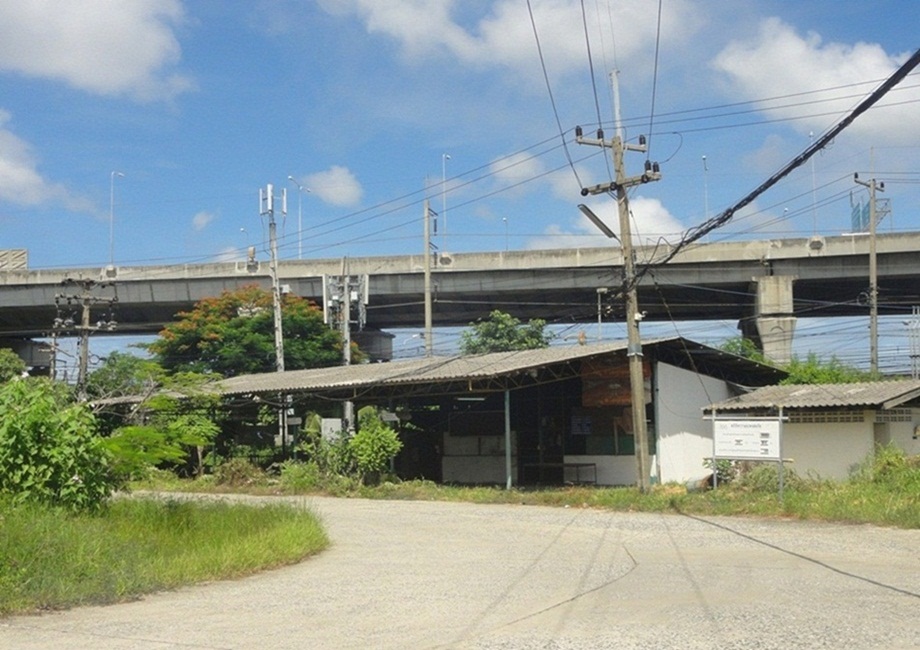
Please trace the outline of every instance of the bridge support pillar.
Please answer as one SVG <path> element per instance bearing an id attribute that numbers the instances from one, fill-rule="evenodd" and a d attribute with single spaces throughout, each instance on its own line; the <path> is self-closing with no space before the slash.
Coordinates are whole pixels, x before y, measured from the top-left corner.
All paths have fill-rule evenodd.
<path id="1" fill-rule="evenodd" d="M 756 299 L 753 323 L 749 320 L 743 322 L 741 327 L 744 337 L 752 340 L 770 361 L 780 364 L 788 364 L 792 359 L 792 350 L 793 336 L 797 319 L 794 315 L 793 296 L 793 288 L 794 276 L 765 276 L 754 278 L 756 285 Z"/>
<path id="2" fill-rule="evenodd" d="M 48 345 L 30 339 L 16 338 L 5 338 L 0 338 L 0 348 L 8 348 L 15 352 L 24 362 L 31 369 L 29 374 L 36 375 L 48 375 L 51 361 L 51 353 Z"/>

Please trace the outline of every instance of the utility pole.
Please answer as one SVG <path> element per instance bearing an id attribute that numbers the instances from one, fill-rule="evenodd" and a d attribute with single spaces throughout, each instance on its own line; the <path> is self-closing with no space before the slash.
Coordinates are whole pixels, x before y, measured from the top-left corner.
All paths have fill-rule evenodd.
<path id="1" fill-rule="evenodd" d="M 632 241 L 627 191 L 630 187 L 661 179 L 659 165 L 646 160 L 644 172 L 639 176 L 629 177 L 625 176 L 624 159 L 625 150 L 647 152 L 645 136 L 639 136 L 639 145 L 625 144 L 618 133 L 612 140 L 605 140 L 602 129 L 598 129 L 596 139 L 584 137 L 581 127 L 576 127 L 576 142 L 612 149 L 615 177 L 614 181 L 581 189 L 582 196 L 616 192 L 620 230 L 620 238 L 624 259 L 624 289 L 626 301 L 626 318 L 628 345 L 627 351 L 630 374 L 632 418 L 637 468 L 637 486 L 641 492 L 647 492 L 650 486 L 650 468 L 646 416 L 642 345 L 638 322 L 644 317 L 639 311 L 637 293 L 634 249 Z M 587 206 L 579 205 L 580 209 L 610 237 L 616 237 Z"/>
<path id="2" fill-rule="evenodd" d="M 355 321 L 359 330 L 363 330 L 367 320 L 367 305 L 369 301 L 369 276 L 365 274 L 353 277 L 349 275 L 347 258 L 342 257 L 341 276 L 323 276 L 323 289 L 324 321 L 329 328 L 340 332 L 343 344 L 342 365 L 350 365 L 352 360 L 351 350 L 352 302 L 358 302 L 357 320 Z M 352 401 L 345 401 L 343 411 L 343 417 L 347 422 L 347 431 L 354 431 L 354 410 Z"/>
<path id="3" fill-rule="evenodd" d="M 432 251 L 430 222 L 432 217 L 432 212 L 430 208 L 428 198 L 424 203 L 424 260 L 423 264 L 424 272 L 424 322 L 425 356 L 430 357 L 433 353 L 433 315 L 431 273 L 431 259 Z"/>
<path id="4" fill-rule="evenodd" d="M 66 279 L 60 284 L 64 287 L 79 287 L 79 293 L 60 293 L 55 295 L 56 317 L 53 324 L 53 334 L 52 338 L 55 349 L 53 353 L 56 362 L 57 337 L 63 332 L 78 330 L 80 338 L 80 348 L 78 364 L 77 392 L 81 399 L 86 399 L 86 385 L 88 377 L 89 355 L 89 337 L 92 332 L 101 331 L 112 331 L 117 327 L 112 313 L 113 307 L 117 300 L 117 295 L 107 298 L 94 296 L 91 291 L 96 287 L 115 286 L 111 283 L 99 283 L 91 279 Z M 95 325 L 91 325 L 91 312 L 92 306 L 101 303 L 108 303 L 109 307 L 106 317 L 98 321 Z M 80 308 L 81 312 L 79 326 L 74 318 L 76 306 Z"/>
<path id="5" fill-rule="evenodd" d="M 873 374 L 878 374 L 878 284 L 876 236 L 877 208 L 876 191 L 884 191 L 884 183 L 878 183 L 874 178 L 868 181 L 860 181 L 858 173 L 854 173 L 854 181 L 858 184 L 869 188 L 869 268 L 870 284 L 869 288 L 870 310 L 870 369 Z"/>
<path id="6" fill-rule="evenodd" d="M 276 367 L 276 372 L 284 372 L 284 346 L 282 325 L 281 292 L 279 280 L 276 224 L 274 216 L 274 200 L 273 185 L 268 183 L 265 192 L 260 188 L 259 192 L 260 206 L 260 217 L 267 217 L 269 223 L 270 269 L 273 303 L 273 315 Z M 287 409 L 285 396 L 279 395 L 278 417 L 280 442 L 283 450 L 287 448 Z M 287 209 L 287 194 L 286 189 L 282 189 L 282 215 L 286 217 Z"/>

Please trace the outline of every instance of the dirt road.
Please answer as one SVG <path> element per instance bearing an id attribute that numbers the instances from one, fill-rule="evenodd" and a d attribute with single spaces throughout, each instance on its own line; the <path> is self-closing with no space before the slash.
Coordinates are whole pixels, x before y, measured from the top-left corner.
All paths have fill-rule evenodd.
<path id="1" fill-rule="evenodd" d="M 137 602 L 0 620 L 0 648 L 80 650 L 192 648 L 224 649 L 339 648 L 587 649 L 594 648 L 748 648 L 920 648 L 920 532 L 856 526 L 667 515 L 610 513 L 584 509 L 309 498 L 298 500 L 320 513 L 334 543 L 328 551 L 301 564 L 236 581 L 210 584 L 149 596 Z"/>

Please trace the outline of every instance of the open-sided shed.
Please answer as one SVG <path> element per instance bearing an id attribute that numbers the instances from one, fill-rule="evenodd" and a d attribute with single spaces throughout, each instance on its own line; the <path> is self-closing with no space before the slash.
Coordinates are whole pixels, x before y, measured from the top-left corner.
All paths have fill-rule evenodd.
<path id="1" fill-rule="evenodd" d="M 352 401 L 358 406 L 377 403 L 394 411 L 413 426 L 405 429 L 406 447 L 396 467 L 402 474 L 458 483 L 555 483 L 574 481 L 613 485 L 635 483 L 636 467 L 631 426 L 627 342 L 614 342 L 468 356 L 441 357 L 234 377 L 220 382 L 221 393 L 238 398 L 292 395 L 296 404 L 309 399 Z M 699 412 L 707 405 L 737 395 L 739 386 L 752 387 L 776 383 L 783 372 L 680 337 L 646 340 L 642 345 L 647 389 L 646 412 L 652 456 L 652 478 L 661 481 L 685 481 L 703 477 L 709 434 Z"/>

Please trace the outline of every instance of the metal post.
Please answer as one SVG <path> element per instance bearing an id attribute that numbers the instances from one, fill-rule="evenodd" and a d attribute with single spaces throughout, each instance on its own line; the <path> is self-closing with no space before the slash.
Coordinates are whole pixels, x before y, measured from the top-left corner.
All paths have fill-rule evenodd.
<path id="1" fill-rule="evenodd" d="M 596 289 L 597 293 L 597 340 L 602 341 L 602 295 L 606 295 L 608 292 L 608 288 L 604 287 L 600 287 Z"/>
<path id="2" fill-rule="evenodd" d="M 510 412 L 510 390 L 506 389 L 504 397 L 504 413 L 505 435 L 505 458 L 506 480 L 506 490 L 510 490 L 512 486 L 512 442 Z"/>
<path id="3" fill-rule="evenodd" d="M 110 263 L 110 267 L 114 268 L 114 180 L 116 176 L 120 177 L 124 177 L 123 172 L 112 171 L 110 175 L 110 226 L 109 241 Z"/>

